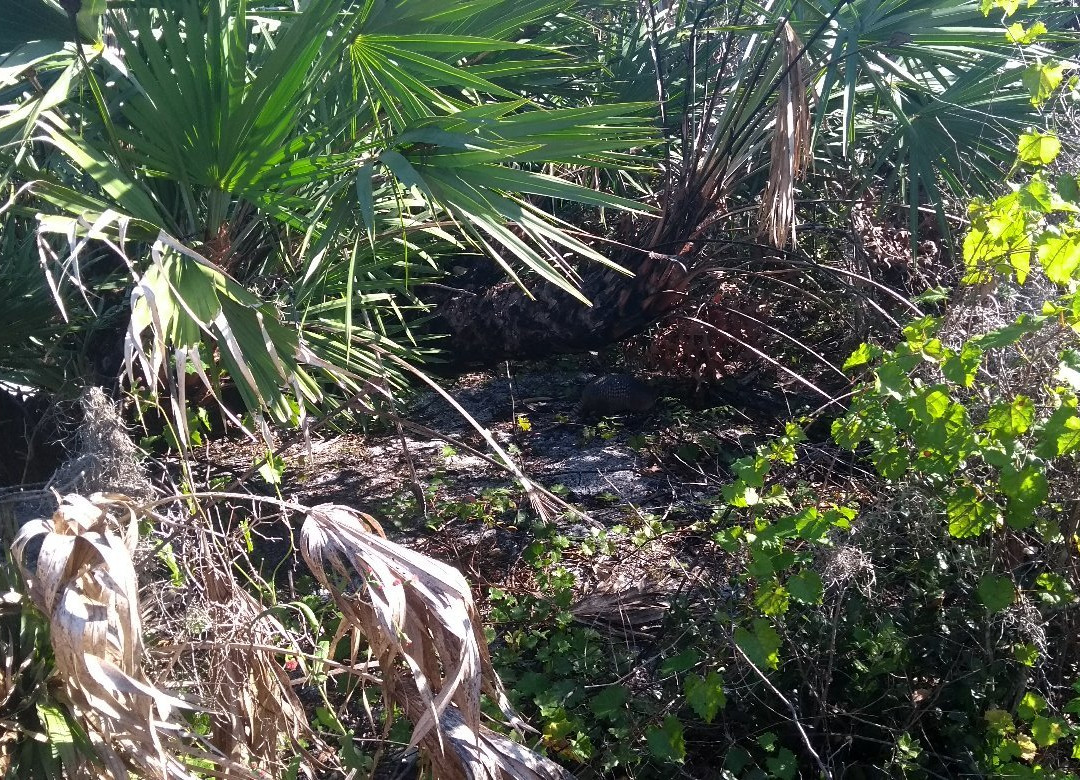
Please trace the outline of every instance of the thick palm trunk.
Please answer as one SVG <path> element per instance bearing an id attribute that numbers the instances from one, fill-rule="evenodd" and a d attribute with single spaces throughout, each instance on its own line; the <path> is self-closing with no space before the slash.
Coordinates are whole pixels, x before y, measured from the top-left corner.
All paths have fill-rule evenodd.
<path id="1" fill-rule="evenodd" d="M 682 303 L 691 275 L 688 266 L 696 249 L 695 240 L 709 225 L 707 215 L 713 212 L 708 198 L 702 197 L 701 188 L 687 187 L 672 197 L 661 218 L 621 245 L 676 250 L 677 254 L 628 249 L 612 259 L 635 275 L 631 276 L 595 264 L 582 269 L 581 291 L 592 305 L 588 307 L 550 284 L 536 284 L 527 292 L 505 278 L 451 294 L 444 288 L 434 299 L 432 330 L 446 337 L 439 345 L 451 367 L 491 364 L 506 359 L 532 359 L 598 349 L 637 334 Z"/>
<path id="2" fill-rule="evenodd" d="M 584 272 L 581 289 L 593 305 L 587 306 L 551 285 L 546 284 L 531 288 L 532 297 L 512 282 L 503 281 L 476 292 L 467 292 L 444 298 L 435 305 L 433 330 L 448 337 L 441 344 L 445 357 L 453 366 L 484 365 L 511 358 L 530 359 L 597 349 L 636 334 L 674 307 L 681 299 L 686 271 L 677 260 L 654 255 L 639 263 L 632 278 L 603 267 L 589 268 Z"/>

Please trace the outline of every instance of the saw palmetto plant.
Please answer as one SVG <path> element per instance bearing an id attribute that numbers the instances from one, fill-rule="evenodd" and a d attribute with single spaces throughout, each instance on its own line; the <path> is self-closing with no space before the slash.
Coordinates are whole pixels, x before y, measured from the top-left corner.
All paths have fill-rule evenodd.
<path id="1" fill-rule="evenodd" d="M 648 142 L 651 132 L 641 103 L 545 108 L 520 82 L 529 69 L 573 73 L 578 60 L 554 48 L 528 42 L 528 30 L 564 11 L 567 2 L 459 3 L 451 10 L 436 2 L 356 3 L 316 0 L 299 11 L 266 3 L 140 3 L 94 8 L 104 42 L 37 41 L 20 47 L 4 60 L 1 82 L 9 99 L 0 121 L 9 198 L 3 209 L 36 234 L 39 257 L 65 316 L 72 316 L 71 289 L 100 306 L 100 289 L 129 281 L 131 310 L 125 348 L 129 372 L 136 366 L 152 388 L 166 374 L 181 394 L 189 372 L 216 394 L 221 372 L 232 378 L 248 408 L 285 423 L 321 399 L 324 383 L 355 389 L 369 377 L 388 373 L 382 354 L 415 355 L 420 347 L 407 310 L 418 303 L 414 286 L 437 270 L 447 251 L 487 251 L 513 280 L 542 279 L 578 298 L 568 257 L 610 261 L 533 201 L 544 198 L 639 210 L 633 202 L 593 191 L 543 173 L 544 165 L 618 166 L 626 149 Z"/>
<path id="2" fill-rule="evenodd" d="M 998 11 L 967 0 L 753 5 L 700 0 L 672 3 L 546 0 L 444 4 L 415 0 L 371 4 L 324 0 L 295 7 L 271 3 L 80 4 L 74 19 L 45 0 L 27 10 L 12 6 L 0 78 L 6 217 L 44 264 L 49 288 L 67 315 L 131 308 L 125 354 L 150 387 L 170 376 L 175 396 L 186 391 L 188 373 L 215 395 L 227 374 L 250 409 L 293 423 L 332 386 L 356 392 L 374 375 L 401 384 L 385 355 L 414 359 L 433 346 L 423 334 L 447 335 L 439 344 L 458 362 L 592 347 L 637 331 L 681 302 L 693 270 L 717 256 L 701 249 L 719 233 L 785 246 L 794 234 L 802 175 L 851 182 L 852 194 L 900 190 L 914 232 L 926 208 L 944 220 L 947 203 L 985 189 L 1008 159 L 1017 127 L 1047 121 L 1030 92 L 1031 60 L 1040 50 L 1010 43 Z M 593 242 L 565 222 L 572 201 L 580 208 L 657 213 L 615 232 L 623 246 Z M 486 255 L 505 275 L 506 283 L 456 296 L 439 279 L 459 257 Z M 425 326 L 421 306 L 435 302 L 437 319 Z M 1048 43 L 1060 49 L 1050 12 Z M 82 44 L 64 43 L 78 30 Z"/>
<path id="3" fill-rule="evenodd" d="M 913 233 L 921 210 L 933 213 L 946 233 L 948 204 L 990 186 L 1012 156 L 1017 128 L 1051 122 L 1046 84 L 1031 82 L 1040 44 L 1010 42 L 998 9 L 967 0 L 816 0 L 794 3 L 645 0 L 185 0 L 163 3 L 146 0 L 0 0 L 0 308 L 0 383 L 59 391 L 125 369 L 130 387 L 166 396 L 184 446 L 190 393 L 219 400 L 233 386 L 251 417 L 221 403 L 234 425 L 271 438 L 271 425 L 299 425 L 312 407 L 378 410 L 436 348 L 461 364 L 595 348 L 640 331 L 684 302 L 693 282 L 726 262 L 717 245 L 756 244 L 787 260 L 800 234 L 800 209 L 816 183 L 836 183 L 848 201 L 898 189 Z M 101 773 L 184 776 L 195 768 L 276 772 L 314 741 L 275 642 L 289 631 L 221 565 L 191 566 L 211 609 L 239 621 L 213 637 L 209 738 L 176 715 L 193 705 L 158 688 L 146 672 L 131 540 L 115 526 L 116 518 L 166 521 L 120 497 L 67 498 L 56 515 L 25 527 L 16 546 L 39 622 L 3 626 L 7 656 L 0 707 L 22 736 L 0 745 L 6 767 L 47 776 L 86 767 L 78 755 L 34 752 L 35 739 L 85 750 Z M 346 508 L 289 506 L 308 518 L 300 534 L 303 557 L 335 606 L 355 657 L 364 643 L 381 675 L 390 720 L 396 707 L 414 726 L 410 739 L 444 777 L 559 777 L 562 770 L 481 723 L 481 691 L 514 723 L 488 659 L 472 596 L 461 574 L 386 540 L 369 518 Z M 493 267 L 477 290 L 456 283 L 458 264 Z M 53 671 L 65 706 L 53 706 L 45 680 Z M 1048 13 L 1046 44 L 1066 54 Z M 45 551 L 32 568 L 24 562 L 32 541 Z M 313 667 L 330 660 L 294 652 Z M 31 661 L 37 647 L 52 665 Z"/>
<path id="4" fill-rule="evenodd" d="M 1031 94 L 1032 70 L 1050 46 L 1063 55 L 1075 47 L 1063 12 L 1040 13 L 1046 36 L 1022 47 L 1007 37 L 1007 24 L 1027 24 L 976 2 L 842 2 L 766 4 L 689 0 L 670 3 L 599 2 L 581 5 L 582 26 L 565 28 L 554 40 L 565 46 L 595 50 L 602 77 L 580 74 L 552 94 L 558 99 L 654 101 L 663 143 L 641 148 L 636 169 L 588 174 L 584 179 L 657 205 L 658 218 L 619 221 L 610 255 L 636 275 L 631 279 L 600 265 L 583 269 L 581 287 L 594 306 L 577 308 L 556 286 L 531 290 L 536 300 L 510 283 L 487 285 L 482 294 L 440 297 L 436 317 L 451 336 L 453 358 L 464 363 L 598 348 L 638 332 L 687 301 L 690 285 L 702 273 L 745 265 L 749 243 L 787 268 L 789 258 L 813 270 L 815 257 L 792 253 L 800 208 L 824 201 L 841 216 L 860 199 L 899 207 L 913 235 L 919 233 L 923 212 L 948 237 L 950 206 L 992 186 L 1010 164 L 1017 129 L 1054 122 L 1054 115 Z"/>

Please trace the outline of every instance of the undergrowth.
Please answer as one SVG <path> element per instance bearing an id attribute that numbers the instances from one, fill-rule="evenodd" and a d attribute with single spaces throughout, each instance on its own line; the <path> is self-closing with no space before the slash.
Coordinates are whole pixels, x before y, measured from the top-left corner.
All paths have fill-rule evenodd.
<path id="1" fill-rule="evenodd" d="M 682 559 L 686 580 L 680 588 L 649 594 L 663 609 L 659 622 L 637 621 L 642 607 L 612 596 L 606 622 L 588 621 L 575 611 L 577 581 L 566 557 L 617 556 L 619 548 L 652 544 L 624 527 L 574 542 L 555 533 L 537 539 L 526 554 L 536 576 L 532 592 L 488 592 L 495 661 L 519 705 L 542 729 L 537 745 L 574 766 L 580 776 L 775 778 L 814 777 L 1075 777 L 1080 764 L 1080 655 L 1077 651 L 1078 520 L 1076 451 L 1080 450 L 1080 356 L 1075 335 L 1080 331 L 1080 233 L 1076 179 L 1066 174 L 1053 181 L 1042 170 L 1060 148 L 1055 139 L 1031 132 L 1020 138 L 1017 183 L 1007 196 L 971 207 L 972 227 L 965 242 L 966 282 L 941 316 L 924 316 L 910 323 L 892 348 L 864 343 L 843 369 L 862 377 L 847 412 L 832 424 L 832 444 L 809 443 L 797 424 L 730 464 L 733 479 L 713 498 L 714 512 L 689 530 L 734 561 L 731 574 Z M 684 456 L 718 449 L 706 432 L 680 445 Z"/>

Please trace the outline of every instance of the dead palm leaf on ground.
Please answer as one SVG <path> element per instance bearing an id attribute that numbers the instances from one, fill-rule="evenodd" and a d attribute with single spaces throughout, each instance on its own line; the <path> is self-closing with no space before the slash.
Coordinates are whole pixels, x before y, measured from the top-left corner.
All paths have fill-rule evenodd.
<path id="1" fill-rule="evenodd" d="M 318 581 L 331 592 L 349 627 L 362 632 L 381 666 L 388 699 L 401 706 L 414 725 L 410 746 L 423 746 L 437 778 L 557 778 L 566 776 L 564 769 L 480 725 L 480 692 L 487 693 L 516 728 L 524 725 L 513 711 L 489 660 L 480 620 L 467 581 L 456 569 L 385 539 L 376 520 L 346 507 L 327 504 L 311 508 L 301 530 L 301 552 Z"/>
<path id="2" fill-rule="evenodd" d="M 99 494 L 86 498 L 74 494 L 64 497 L 52 518 L 34 519 L 23 526 L 13 543 L 13 552 L 28 585 L 32 602 L 48 619 L 56 670 L 62 697 L 86 731 L 104 767 L 86 763 L 87 776 L 127 780 L 132 773 L 141 778 L 191 778 L 183 756 L 224 763 L 190 745 L 173 715 L 175 709 L 192 706 L 153 685 L 143 670 L 143 644 L 136 573 L 130 556 L 137 537 L 135 506 L 122 496 Z M 236 777 L 251 776 L 240 767 L 234 767 Z"/>

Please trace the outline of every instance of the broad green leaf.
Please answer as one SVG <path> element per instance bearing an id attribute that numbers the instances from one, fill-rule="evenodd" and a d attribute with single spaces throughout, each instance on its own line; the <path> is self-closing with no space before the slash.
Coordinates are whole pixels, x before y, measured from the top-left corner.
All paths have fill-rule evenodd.
<path id="1" fill-rule="evenodd" d="M 688 703 L 697 715 L 707 723 L 712 723 L 717 713 L 726 706 L 726 698 L 723 686 L 723 677 L 715 671 L 710 671 L 705 679 L 695 674 L 688 676 L 685 685 L 685 694 Z"/>
<path id="2" fill-rule="evenodd" d="M 754 578 L 761 580 L 765 580 L 769 579 L 776 573 L 777 569 L 773 560 L 773 556 L 769 550 L 760 545 L 753 545 L 751 548 L 751 559 L 747 566 L 747 573 Z"/>
<path id="3" fill-rule="evenodd" d="M 947 380 L 966 387 L 972 387 L 984 353 L 980 347 L 970 342 L 965 342 L 959 353 L 955 353 L 946 357 L 942 365 L 942 373 Z"/>
<path id="4" fill-rule="evenodd" d="M 1070 603 L 1074 600 L 1073 589 L 1070 583 L 1061 575 L 1054 572 L 1042 572 L 1035 578 L 1035 583 L 1040 589 L 1040 597 L 1043 601 L 1056 606 Z"/>
<path id="5" fill-rule="evenodd" d="M 977 590 L 979 599 L 990 612 L 1000 612 L 1012 605 L 1016 597 L 1016 591 L 1012 579 L 1006 576 L 1001 577 L 990 574 L 986 574 L 980 578 Z"/>
<path id="6" fill-rule="evenodd" d="M 718 545 L 728 553 L 733 554 L 738 550 L 740 541 L 743 538 L 744 532 L 742 528 L 738 526 L 733 526 L 716 533 L 713 538 Z"/>
<path id="7" fill-rule="evenodd" d="M 731 746 L 724 757 L 723 768 L 739 776 L 742 770 L 753 762 L 753 758 L 751 754 L 743 748 L 736 746 Z"/>
<path id="8" fill-rule="evenodd" d="M 754 664 L 762 669 L 776 669 L 779 665 L 779 656 L 778 652 L 781 645 L 781 639 L 779 635 L 767 620 L 758 618 L 753 621 L 753 632 L 741 627 L 736 628 L 734 637 L 737 644 Z"/>
<path id="9" fill-rule="evenodd" d="M 823 598 L 824 590 L 821 578 L 817 573 L 809 569 L 805 570 L 789 578 L 786 584 L 788 590 L 794 599 L 805 604 L 820 604 Z"/>
<path id="10" fill-rule="evenodd" d="M 819 542 L 824 539 L 833 526 L 827 514 L 823 514 L 815 507 L 806 507 L 795 516 L 795 523 L 798 535 L 802 539 L 812 542 Z"/>
<path id="11" fill-rule="evenodd" d="M 1046 25 L 1041 21 L 1037 21 L 1029 27 L 1025 29 L 1022 23 L 1017 22 L 1010 25 L 1006 31 L 1006 36 L 1009 42 L 1013 43 L 1026 45 L 1032 43 L 1040 36 L 1047 32 Z"/>
<path id="12" fill-rule="evenodd" d="M 665 659 L 661 666 L 661 672 L 666 675 L 674 674 L 683 672 L 693 668 L 697 665 L 700 659 L 700 655 L 694 648 L 689 648 L 670 658 Z"/>
<path id="13" fill-rule="evenodd" d="M 652 726 L 646 730 L 647 743 L 651 754 L 661 761 L 681 763 L 685 760 L 686 748 L 682 724 L 674 715 L 670 715 L 665 718 L 663 725 L 659 728 Z"/>
<path id="14" fill-rule="evenodd" d="M 762 613 L 772 618 L 783 614 L 788 610 L 790 603 L 790 597 L 788 591 L 779 581 L 774 579 L 760 584 L 755 595 L 755 604 Z"/>
<path id="15" fill-rule="evenodd" d="M 271 452 L 264 458 L 260 457 L 256 458 L 256 462 L 261 461 L 265 461 L 258 467 L 258 474 L 264 481 L 271 485 L 280 485 L 286 469 L 286 463 L 283 459 Z"/>
<path id="16" fill-rule="evenodd" d="M 874 372 L 875 382 L 875 390 L 878 394 L 891 397 L 900 400 L 906 399 L 912 393 L 912 388 L 908 373 L 904 366 L 897 362 L 887 362 L 881 366 Z"/>
<path id="17" fill-rule="evenodd" d="M 1029 272 L 1031 248 L 1027 215 L 1019 193 L 1014 192 L 999 198 L 989 205 L 981 201 L 975 201 L 969 209 L 971 225 L 963 244 L 963 254 L 966 272 L 963 282 L 968 285 L 987 281 L 995 274 L 1004 276 L 1015 275 L 1019 283 L 1023 284 Z"/>
<path id="18" fill-rule="evenodd" d="M 1033 400 L 1023 395 L 1018 395 L 1010 402 L 1001 402 L 991 406 L 985 428 L 996 439 L 1015 438 L 1025 433 L 1031 426 L 1034 420 L 1035 409 Z"/>
<path id="19" fill-rule="evenodd" d="M 1042 716 L 1036 716 L 1031 722 L 1031 730 L 1032 738 L 1039 747 L 1048 747 L 1057 743 L 1065 735 L 1065 722 L 1057 718 L 1049 718 Z"/>
<path id="20" fill-rule="evenodd" d="M 757 489 L 746 484 L 741 480 L 736 480 L 735 482 L 727 484 L 722 487 L 721 492 L 725 500 L 730 506 L 739 507 L 748 507 L 757 505 L 760 501 L 760 496 Z"/>
<path id="21" fill-rule="evenodd" d="M 1077 402 L 1075 397 L 1069 399 L 1051 414 L 1039 427 L 1037 435 L 1038 442 L 1037 453 L 1043 457 L 1050 458 L 1062 456 L 1080 449 L 1080 416 L 1077 412 Z"/>
<path id="22" fill-rule="evenodd" d="M 1058 63 L 1045 63 L 1037 62 L 1024 69 L 1022 76 L 1022 82 L 1030 94 L 1031 103 L 1036 106 L 1042 106 L 1053 94 L 1062 82 L 1065 69 L 1065 65 Z M 1025 159 L 1024 162 L 1033 162 Z M 1036 28 L 1032 26 L 1032 31 Z"/>
<path id="23" fill-rule="evenodd" d="M 857 414 L 849 414 L 844 417 L 834 420 L 831 425 L 830 434 L 837 445 L 850 451 L 854 451 L 867 437 L 868 431 L 865 420 Z"/>
<path id="24" fill-rule="evenodd" d="M 1080 203 L 1080 182 L 1075 174 L 1063 173 L 1057 178 L 1057 184 L 1058 194 L 1065 200 L 1075 204 Z"/>
<path id="25" fill-rule="evenodd" d="M 980 7 L 984 15 L 987 15 L 995 8 L 1002 10 L 1005 17 L 1008 17 L 1020 10 L 1021 0 L 980 0 Z"/>
<path id="26" fill-rule="evenodd" d="M 626 707 L 629 697 L 629 690 L 623 685 L 611 685 L 604 688 L 602 692 L 592 697 L 589 704 L 591 711 L 599 717 L 609 720 L 619 720 L 625 717 Z"/>
<path id="27" fill-rule="evenodd" d="M 990 501 L 980 496 L 978 491 L 973 486 L 961 486 L 948 497 L 946 504 L 946 511 L 949 524 L 949 531 L 952 536 L 958 538 L 970 538 L 981 534 L 993 528 L 998 516 L 997 507 Z"/>
<path id="28" fill-rule="evenodd" d="M 1039 650 L 1034 644 L 1019 643 L 1013 647 L 1014 654 L 1014 658 L 1023 665 L 1029 667 L 1033 667 L 1037 661 L 1039 656 Z"/>
<path id="29" fill-rule="evenodd" d="M 1030 211 L 1034 211 L 1041 215 L 1051 213 L 1055 207 L 1055 200 L 1049 185 L 1041 172 L 1037 172 L 1018 192 L 1020 205 Z"/>
<path id="30" fill-rule="evenodd" d="M 920 388 L 906 404 L 916 419 L 925 423 L 931 423 L 944 417 L 952 404 L 946 388 L 942 385 Z"/>
<path id="31" fill-rule="evenodd" d="M 844 363 L 842 368 L 845 372 L 868 363 L 880 355 L 881 351 L 879 347 L 865 343 L 863 343 L 854 351 Z"/>
<path id="32" fill-rule="evenodd" d="M 1059 285 L 1066 286 L 1072 282 L 1080 265 L 1080 231 L 1072 230 L 1061 232 L 1046 230 L 1036 240 L 1036 250 L 1039 261 L 1049 279 Z"/>
<path id="33" fill-rule="evenodd" d="M 1024 722 L 1030 722 L 1047 708 L 1047 701 L 1041 696 L 1033 692 L 1029 691 L 1025 693 L 1017 707 L 1017 714 Z"/>
<path id="34" fill-rule="evenodd" d="M 924 344 L 940 331 L 942 323 L 941 317 L 924 316 L 911 322 L 903 328 L 902 333 L 908 343 L 914 345 L 920 345 Z"/>
<path id="35" fill-rule="evenodd" d="M 1030 465 L 1018 471 L 1010 464 L 1002 469 L 999 485 L 999 489 L 1009 499 L 1006 506 L 1005 519 L 1010 527 L 1019 530 L 1029 527 L 1035 520 L 1034 511 L 1045 502 L 1048 496 L 1048 482 L 1042 467 L 1035 465 Z"/>
<path id="36" fill-rule="evenodd" d="M 1021 134 L 1018 146 L 1019 159 L 1023 162 L 1035 166 L 1042 166 L 1048 164 L 1054 160 L 1061 150 L 1061 142 L 1055 135 L 1036 131 Z"/>
<path id="37" fill-rule="evenodd" d="M 893 447 L 887 450 L 874 451 L 869 458 L 882 478 L 889 480 L 898 480 L 904 476 L 911 465 L 911 455 L 907 450 Z"/>
<path id="38" fill-rule="evenodd" d="M 769 771 L 769 777 L 781 780 L 793 780 L 797 776 L 798 768 L 798 762 L 794 753 L 787 748 L 780 748 L 776 755 L 766 758 L 766 766 Z"/>
<path id="39" fill-rule="evenodd" d="M 1008 346 L 1017 342 L 1025 336 L 1040 330 L 1046 318 L 1042 316 L 1034 316 L 1027 314 L 1021 314 L 1013 323 L 973 338 L 971 342 L 976 348 L 984 350 Z"/>
<path id="40" fill-rule="evenodd" d="M 1003 734 L 1015 729 L 1012 716 L 1008 711 L 998 708 L 990 708 L 984 714 L 984 719 L 991 730 Z"/>

